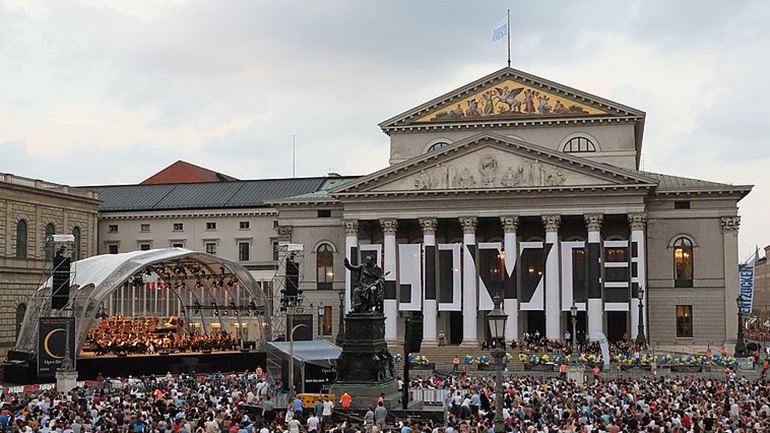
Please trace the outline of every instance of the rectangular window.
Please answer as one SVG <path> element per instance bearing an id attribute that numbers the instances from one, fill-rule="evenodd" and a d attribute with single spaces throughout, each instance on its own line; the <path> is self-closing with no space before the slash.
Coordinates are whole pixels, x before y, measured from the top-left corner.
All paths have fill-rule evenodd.
<path id="1" fill-rule="evenodd" d="M 279 259 L 279 255 L 278 246 L 279 244 L 277 240 L 271 240 L 272 252 L 272 260 L 274 261 L 278 261 Z"/>
<path id="2" fill-rule="evenodd" d="M 317 217 L 320 218 L 330 218 L 331 216 L 331 210 L 327 209 L 317 210 Z"/>
<path id="3" fill-rule="evenodd" d="M 117 233 L 118 231 L 118 225 L 109 225 L 108 228 L 108 232 L 113 233 Z"/>
<path id="4" fill-rule="evenodd" d="M 140 227 L 140 232 L 150 232 L 150 224 L 141 224 Z"/>
<path id="5" fill-rule="evenodd" d="M 184 229 L 184 224 L 182 223 L 174 223 L 173 226 L 173 231 L 183 231 Z"/>
<path id="6" fill-rule="evenodd" d="M 140 250 L 142 251 L 146 251 L 151 249 L 151 245 L 148 243 L 141 243 L 140 246 Z"/>
<path id="7" fill-rule="evenodd" d="M 118 245 L 116 244 L 109 244 L 108 247 L 108 253 L 111 254 L 118 254 Z"/>
<path id="8" fill-rule="evenodd" d="M 675 201 L 674 204 L 674 208 L 677 209 L 690 209 L 690 201 Z"/>
<path id="9" fill-rule="evenodd" d="M 324 336 L 328 336 L 332 335 L 332 325 L 333 321 L 332 312 L 333 311 L 332 306 L 324 306 L 324 312 L 322 326 L 322 331 Z"/>
<path id="10" fill-rule="evenodd" d="M 693 337 L 693 330 L 692 307 L 691 305 L 676 305 L 676 329 L 678 338 L 689 338 Z"/>
<path id="11" fill-rule="evenodd" d="M 184 243 L 172 243 L 171 247 L 172 246 L 174 248 L 184 248 Z"/>
<path id="12" fill-rule="evenodd" d="M 216 243 L 212 242 L 209 242 L 205 243 L 205 249 L 206 253 L 215 255 L 216 253 Z"/>
<path id="13" fill-rule="evenodd" d="M 239 224 L 239 229 L 242 230 L 248 230 L 250 227 L 250 222 L 248 221 L 240 221 Z"/>
<path id="14" fill-rule="evenodd" d="M 238 246 L 239 254 L 239 261 L 244 262 L 246 262 L 250 260 L 250 244 L 247 242 L 239 242 Z"/>
<path id="15" fill-rule="evenodd" d="M 206 225 L 206 230 L 216 230 L 217 226 L 217 223 L 215 222 L 207 222 Z"/>

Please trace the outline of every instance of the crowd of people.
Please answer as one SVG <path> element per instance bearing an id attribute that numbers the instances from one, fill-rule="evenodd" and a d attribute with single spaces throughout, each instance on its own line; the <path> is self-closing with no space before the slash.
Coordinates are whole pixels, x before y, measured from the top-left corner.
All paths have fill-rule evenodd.
<path id="1" fill-rule="evenodd" d="M 414 377 L 410 383 L 411 388 L 432 388 L 444 391 L 448 416 L 445 424 L 424 419 L 406 418 L 389 419 L 382 401 L 372 401 L 370 408 L 345 418 L 334 417 L 336 403 L 327 398 L 313 407 L 304 407 L 299 399 L 289 400 L 288 405 L 275 405 L 273 400 L 276 384 L 267 375 L 247 372 L 238 374 L 195 376 L 168 376 L 138 379 L 106 380 L 88 388 L 77 388 L 66 395 L 54 390 L 1 395 L 0 426 L 4 431 L 82 433 L 100 432 L 257 433 L 378 433 L 397 430 L 401 433 L 492 433 L 495 408 L 494 377 L 486 375 L 433 375 L 424 378 Z M 696 433 L 766 431 L 770 428 L 770 383 L 762 378 L 737 377 L 733 374 L 722 380 L 695 375 L 684 377 L 605 377 L 581 387 L 574 382 L 551 376 L 507 375 L 502 378 L 503 422 L 508 433 L 609 433 L 632 432 L 661 433 Z"/>
<path id="2" fill-rule="evenodd" d="M 237 350 L 241 344 L 239 338 L 221 330 L 213 333 L 192 333 L 182 332 L 182 328 L 178 318 L 174 318 L 161 322 L 158 317 L 138 318 L 127 318 L 116 317 L 103 320 L 97 325 L 89 330 L 84 345 L 84 351 L 91 351 L 97 356 L 111 354 L 116 355 L 127 354 L 145 354 L 184 352 L 223 351 Z"/>
<path id="3" fill-rule="evenodd" d="M 568 332 L 563 340 L 550 340 L 542 336 L 537 332 L 533 334 L 525 334 L 523 340 L 511 342 L 511 347 L 523 353 L 530 354 L 540 354 L 545 353 L 551 355 L 567 355 L 572 353 L 573 346 L 571 336 Z M 616 355 L 623 354 L 629 355 L 639 351 L 641 348 L 632 340 L 626 335 L 620 340 L 608 343 L 611 358 Z M 579 331 L 577 338 L 578 347 L 581 353 L 587 355 L 597 355 L 601 353 L 601 349 L 599 344 L 596 340 L 587 341 L 584 334 Z"/>

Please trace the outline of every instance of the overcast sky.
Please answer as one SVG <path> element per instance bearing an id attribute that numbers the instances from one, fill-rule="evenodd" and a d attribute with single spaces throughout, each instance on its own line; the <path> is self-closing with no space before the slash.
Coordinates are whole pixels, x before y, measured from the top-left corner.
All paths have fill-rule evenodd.
<path id="1" fill-rule="evenodd" d="M 770 242 L 766 219 L 770 213 L 770 148 L 766 102 L 770 100 L 769 1 L 653 0 L 625 1 L 554 1 L 550 2 L 413 0 L 364 1 L 234 0 L 0 0 L 0 171 L 71 185 L 138 183 L 179 159 L 244 179 L 292 176 L 292 135 L 296 135 L 296 175 L 317 177 L 331 171 L 343 174 L 365 174 L 387 166 L 389 138 L 378 129 L 377 123 L 506 66 L 506 46 L 490 44 L 491 28 L 511 8 L 512 60 L 516 68 L 647 112 L 643 152 L 644 170 L 727 183 L 756 185 L 741 203 L 741 260 Z"/>

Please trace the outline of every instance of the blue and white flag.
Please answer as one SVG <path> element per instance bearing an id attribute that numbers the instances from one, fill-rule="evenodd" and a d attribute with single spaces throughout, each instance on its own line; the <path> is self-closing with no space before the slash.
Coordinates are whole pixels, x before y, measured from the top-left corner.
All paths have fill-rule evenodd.
<path id="1" fill-rule="evenodd" d="M 755 253 L 746 263 L 739 266 L 740 301 L 740 309 L 742 314 L 751 314 L 752 312 L 754 285 L 755 263 L 759 256 L 758 247 Z"/>
<path id="2" fill-rule="evenodd" d="M 492 29 L 492 34 L 491 41 L 494 43 L 500 43 L 505 40 L 508 34 L 509 29 L 508 20 L 504 19 L 496 24 Z"/>

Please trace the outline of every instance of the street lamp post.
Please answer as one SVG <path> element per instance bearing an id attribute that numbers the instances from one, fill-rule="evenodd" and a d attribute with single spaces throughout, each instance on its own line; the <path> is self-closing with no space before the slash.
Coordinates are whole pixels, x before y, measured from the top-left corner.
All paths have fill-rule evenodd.
<path id="1" fill-rule="evenodd" d="M 644 330 L 644 317 L 643 312 L 644 290 L 641 286 L 638 289 L 638 298 L 639 302 L 638 309 L 638 329 L 637 334 L 636 343 L 640 348 L 646 346 L 646 338 Z"/>
<path id="2" fill-rule="evenodd" d="M 572 325 L 572 363 L 577 364 L 581 355 L 580 353 L 577 336 L 577 315 L 578 309 L 573 299 L 572 307 L 571 305 L 570 309 Z"/>
<path id="3" fill-rule="evenodd" d="M 502 365 L 505 354 L 504 343 L 505 345 L 505 324 L 508 316 L 501 308 L 501 299 L 499 295 L 494 296 L 494 309 L 487 314 L 492 341 L 495 343 L 491 351 L 495 364 L 495 405 L 494 428 L 494 433 L 505 433 L 505 427 L 502 412 L 503 403 L 502 388 Z"/>
<path id="4" fill-rule="evenodd" d="M 737 308 L 738 320 L 738 331 L 737 340 L 734 353 L 735 357 L 744 357 L 748 356 L 747 349 L 744 337 L 744 330 L 743 317 L 742 304 L 743 298 L 740 294 L 736 299 L 738 310 Z"/>
<path id="5" fill-rule="evenodd" d="M 342 347 L 344 342 L 344 313 L 345 295 L 345 291 L 344 287 L 338 292 L 339 300 L 339 315 L 338 332 L 335 340 L 335 344 L 340 347 Z"/>

